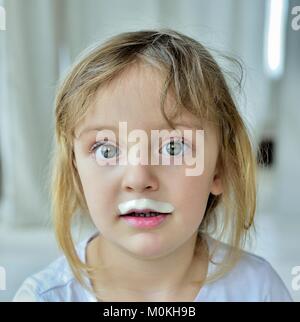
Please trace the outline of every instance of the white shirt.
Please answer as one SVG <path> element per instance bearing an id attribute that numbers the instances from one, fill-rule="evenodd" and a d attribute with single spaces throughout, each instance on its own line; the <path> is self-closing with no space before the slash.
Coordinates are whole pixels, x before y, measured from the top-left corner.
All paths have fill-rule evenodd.
<path id="1" fill-rule="evenodd" d="M 286 287 L 280 277 L 266 260 L 256 255 L 243 251 L 243 255 L 235 267 L 228 273 L 213 283 L 205 284 L 192 302 L 214 301 L 293 301 Z M 96 297 L 81 285 L 75 278 L 69 266 L 65 256 L 61 256 L 43 270 L 27 278 L 23 283 L 12 300 L 18 302 L 22 301 L 25 302 L 31 301 L 44 302 L 97 302 Z M 79 243 L 76 248 L 80 259 L 85 263 L 87 243 L 96 235 L 93 236 Z M 214 262 L 221 258 L 225 253 L 229 246 L 221 242 L 220 247 L 213 257 Z M 217 266 L 210 262 L 208 268 L 208 274 L 212 273 Z M 207 236 L 208 249 L 211 250 L 213 238 Z M 90 280 L 86 279 L 89 286 Z"/>

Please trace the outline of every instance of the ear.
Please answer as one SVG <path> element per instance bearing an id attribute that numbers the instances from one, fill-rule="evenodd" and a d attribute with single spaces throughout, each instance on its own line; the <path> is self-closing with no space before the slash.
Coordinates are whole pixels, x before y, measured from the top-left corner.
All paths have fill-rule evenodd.
<path id="1" fill-rule="evenodd" d="M 214 195 L 218 195 L 222 193 L 223 191 L 223 186 L 222 182 L 221 177 L 218 173 L 215 173 L 211 186 L 211 188 L 210 192 Z"/>

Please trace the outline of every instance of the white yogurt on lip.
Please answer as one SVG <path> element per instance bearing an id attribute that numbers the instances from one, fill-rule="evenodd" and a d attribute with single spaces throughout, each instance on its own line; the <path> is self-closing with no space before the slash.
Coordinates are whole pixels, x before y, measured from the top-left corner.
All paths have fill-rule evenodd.
<path id="1" fill-rule="evenodd" d="M 118 208 L 121 214 L 125 213 L 131 209 L 152 209 L 157 212 L 162 213 L 169 213 L 174 211 L 175 207 L 170 203 L 158 201 L 151 199 L 145 198 L 141 198 L 143 199 L 135 199 L 124 202 L 118 205 Z"/>

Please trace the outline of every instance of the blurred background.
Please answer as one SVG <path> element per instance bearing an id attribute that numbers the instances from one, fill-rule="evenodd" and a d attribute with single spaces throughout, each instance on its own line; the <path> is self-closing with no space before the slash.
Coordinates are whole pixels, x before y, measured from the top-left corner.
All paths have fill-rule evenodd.
<path id="1" fill-rule="evenodd" d="M 251 130 L 258 150 L 265 151 L 259 164 L 258 183 L 258 204 L 256 218 L 256 235 L 255 242 L 247 246 L 249 250 L 266 258 L 280 275 L 295 300 L 300 302 L 300 285 L 293 289 L 293 268 L 300 265 L 300 212 L 298 203 L 300 199 L 300 66 L 300 0 L 210 0 L 151 0 L 147 1 L 131 0 L 0 0 L 0 184 L 0 272 L 7 277 L 0 284 L 0 301 L 10 301 L 23 279 L 43 268 L 59 255 L 52 231 L 49 192 L 49 165 L 54 134 L 53 107 L 54 94 L 59 79 L 63 77 L 71 64 L 81 51 L 96 41 L 103 41 L 116 33 L 156 27 L 169 27 L 184 33 L 200 41 L 207 46 L 241 59 L 245 67 L 244 93 L 240 106 L 244 119 Z M 84 230 L 78 234 L 78 240 L 85 234 Z"/>

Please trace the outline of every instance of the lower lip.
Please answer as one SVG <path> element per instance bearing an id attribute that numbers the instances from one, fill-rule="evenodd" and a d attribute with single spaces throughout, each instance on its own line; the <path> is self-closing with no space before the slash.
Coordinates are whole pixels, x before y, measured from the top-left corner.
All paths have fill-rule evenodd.
<path id="1" fill-rule="evenodd" d="M 158 226 L 164 222 L 169 215 L 170 214 L 166 215 L 160 215 L 153 217 L 139 217 L 125 216 L 121 216 L 121 220 L 122 219 L 128 224 L 131 226 L 139 228 L 153 228 Z"/>

